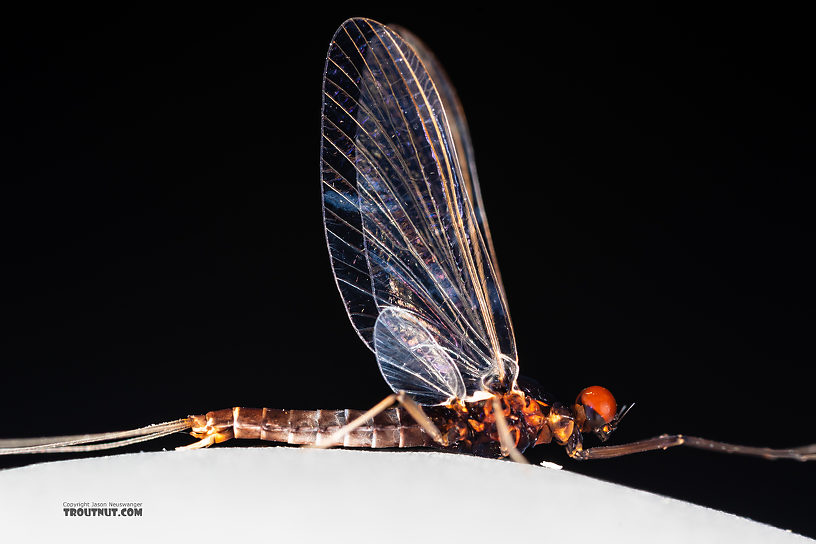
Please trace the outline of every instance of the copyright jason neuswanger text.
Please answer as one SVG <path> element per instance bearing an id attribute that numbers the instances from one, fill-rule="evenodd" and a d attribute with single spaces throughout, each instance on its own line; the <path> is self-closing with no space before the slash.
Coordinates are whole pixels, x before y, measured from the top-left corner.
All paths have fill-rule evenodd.
<path id="1" fill-rule="evenodd" d="M 62 508 L 65 517 L 141 517 L 143 513 L 143 503 L 139 502 L 62 502 Z"/>

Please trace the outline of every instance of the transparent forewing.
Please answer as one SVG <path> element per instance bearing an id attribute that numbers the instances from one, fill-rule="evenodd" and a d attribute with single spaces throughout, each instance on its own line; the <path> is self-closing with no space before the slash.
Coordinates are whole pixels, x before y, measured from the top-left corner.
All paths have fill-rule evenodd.
<path id="1" fill-rule="evenodd" d="M 415 35 L 403 27 L 389 26 L 394 30 L 409 44 L 421 60 L 433 82 L 442 102 L 451 134 L 451 139 L 457 152 L 457 157 L 462 177 L 462 183 L 474 208 L 475 217 L 490 256 L 493 269 L 498 280 L 497 285 L 504 300 L 505 308 L 507 304 L 497 260 L 479 183 L 469 131 L 464 109 L 450 80 L 441 64 L 429 48 Z"/>
<path id="2" fill-rule="evenodd" d="M 469 195 L 472 181 L 465 182 L 453 135 L 438 90 L 416 52 L 393 31 L 368 19 L 351 19 L 338 30 L 329 50 L 324 81 L 322 169 L 326 234 L 338 286 L 356 330 L 371 349 L 375 349 L 374 326 L 384 308 L 408 309 L 439 344 L 456 353 L 455 363 L 469 396 L 481 391 L 490 380 L 514 379 L 517 370 L 515 342 L 502 288 Z"/>

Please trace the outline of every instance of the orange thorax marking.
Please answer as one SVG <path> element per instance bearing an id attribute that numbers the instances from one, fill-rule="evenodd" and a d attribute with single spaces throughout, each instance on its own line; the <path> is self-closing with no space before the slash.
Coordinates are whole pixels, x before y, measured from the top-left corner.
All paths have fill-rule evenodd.
<path id="1" fill-rule="evenodd" d="M 536 442 L 540 432 L 546 424 L 547 418 L 543 409 L 548 406 L 525 395 L 519 391 L 512 391 L 500 396 L 503 413 L 516 446 L 518 446 L 522 436 L 526 436 L 531 445 Z M 496 426 L 496 415 L 494 411 L 492 399 L 469 404 L 465 409 L 467 413 L 466 423 L 471 435 L 483 434 L 498 442 L 499 438 Z M 450 409 L 456 409 L 460 414 L 463 406 L 459 404 L 446 406 Z"/>

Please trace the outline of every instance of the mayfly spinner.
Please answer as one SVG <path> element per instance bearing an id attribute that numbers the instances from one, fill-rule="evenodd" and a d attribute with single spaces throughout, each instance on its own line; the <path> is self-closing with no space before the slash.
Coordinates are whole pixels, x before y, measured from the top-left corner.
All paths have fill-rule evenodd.
<path id="1" fill-rule="evenodd" d="M 606 458 L 681 445 L 768 458 L 816 460 L 816 445 L 787 449 L 739 446 L 683 435 L 667 435 L 623 445 L 583 448 L 583 436 L 590 433 L 605 442 L 627 412 L 603 386 L 584 388 L 573 403 L 561 404 L 520 381 L 514 333 L 481 196 L 465 117 L 452 85 L 431 52 L 406 30 L 360 18 L 347 20 L 335 34 L 328 51 L 323 82 L 321 171 L 325 232 L 337 286 L 356 332 L 374 354 L 384 379 L 394 393 L 366 412 L 351 410 L 295 410 L 232 408 L 125 432 L 0 442 L 2 454 L 67 452 L 101 450 L 147 440 L 190 428 L 199 441 L 186 448 L 204 447 L 233 438 L 250 438 L 295 444 L 373 448 L 436 447 L 490 457 L 509 456 L 522 462 L 525 448 L 552 442 L 564 446 L 569 455 L 578 460 Z"/>

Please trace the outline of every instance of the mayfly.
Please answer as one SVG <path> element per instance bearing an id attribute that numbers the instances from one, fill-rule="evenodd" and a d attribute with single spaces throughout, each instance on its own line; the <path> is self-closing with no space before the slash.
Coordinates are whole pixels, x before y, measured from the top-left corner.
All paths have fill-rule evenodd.
<path id="1" fill-rule="evenodd" d="M 323 82 L 321 173 L 325 232 L 336 283 L 355 331 L 375 356 L 383 377 L 393 393 L 368 411 L 334 410 L 225 409 L 130 431 L 88 435 L 0 441 L 0 454 L 94 451 L 122 446 L 189 429 L 198 441 L 184 448 L 201 448 L 236 437 L 324 447 L 402 448 L 435 447 L 489 457 L 507 457 L 524 462 L 523 451 L 528 447 L 553 442 L 565 447 L 570 457 L 581 460 L 607 458 L 682 445 L 730 453 L 802 460 L 816 460 L 816 445 L 786 449 L 741 446 L 681 435 L 667 435 L 622 445 L 583 448 L 583 436 L 590 433 L 605 442 L 627 412 L 603 386 L 583 388 L 574 403 L 558 403 L 520 379 L 514 334 L 480 190 L 467 125 L 460 102 L 439 63 L 423 43 L 403 28 L 385 26 L 368 19 L 349 19 L 338 29 L 329 47 Z"/>

